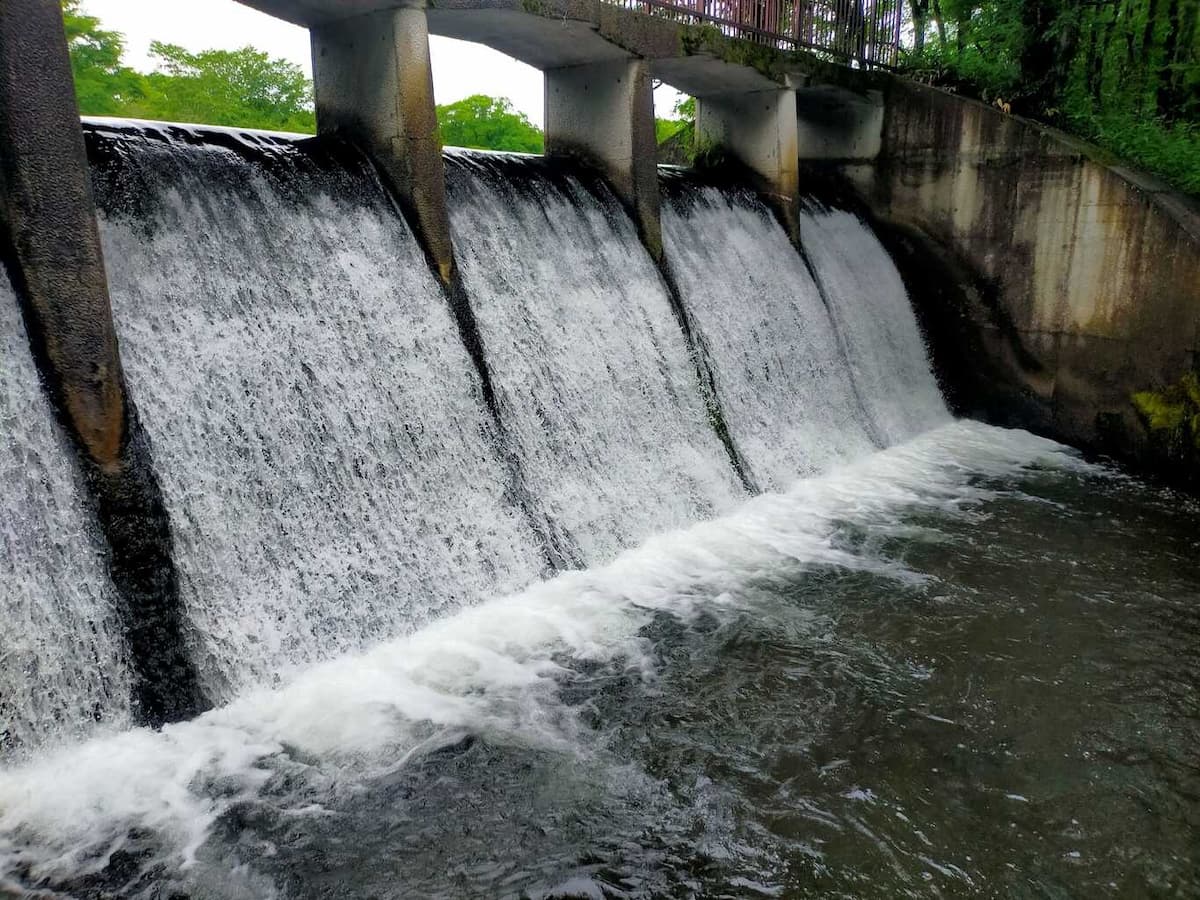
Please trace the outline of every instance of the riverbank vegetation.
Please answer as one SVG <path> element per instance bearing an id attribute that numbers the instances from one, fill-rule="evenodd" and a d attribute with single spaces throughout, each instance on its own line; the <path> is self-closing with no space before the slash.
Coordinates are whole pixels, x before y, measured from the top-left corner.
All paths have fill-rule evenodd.
<path id="1" fill-rule="evenodd" d="M 993 103 L 999 100 L 1015 113 L 1043 121 L 1093 142 L 1114 155 L 1153 172 L 1183 190 L 1200 196 L 1200 0 L 904 0 L 911 38 L 902 56 L 902 70 L 912 77 Z"/>

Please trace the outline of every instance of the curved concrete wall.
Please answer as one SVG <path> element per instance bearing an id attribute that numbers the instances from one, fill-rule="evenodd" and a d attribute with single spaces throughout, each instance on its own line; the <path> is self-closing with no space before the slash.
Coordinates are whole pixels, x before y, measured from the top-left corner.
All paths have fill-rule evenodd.
<path id="1" fill-rule="evenodd" d="M 923 309 L 946 378 L 958 382 L 966 408 L 1002 422 L 1029 427 L 1083 447 L 1148 462 L 1146 435 L 1129 398 L 1132 392 L 1163 387 L 1200 364 L 1200 206 L 1147 177 L 1106 163 L 1095 148 L 973 101 L 901 79 L 875 76 L 860 88 L 880 90 L 884 109 L 878 153 L 873 159 L 837 161 L 878 216 L 949 250 L 942 277 L 963 277 L 967 292 L 921 291 L 959 308 Z M 950 321 L 951 327 L 936 327 L 937 318 Z"/>

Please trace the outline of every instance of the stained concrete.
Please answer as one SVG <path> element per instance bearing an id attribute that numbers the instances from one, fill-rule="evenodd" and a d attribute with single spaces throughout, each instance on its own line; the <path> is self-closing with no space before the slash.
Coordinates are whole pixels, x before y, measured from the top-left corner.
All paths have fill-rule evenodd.
<path id="1" fill-rule="evenodd" d="M 423 4 L 416 2 L 311 28 L 318 132 L 344 136 L 368 149 L 390 183 L 444 285 L 451 281 L 454 264 L 440 143 L 433 92 L 426 20 Z"/>
<path id="2" fill-rule="evenodd" d="M 796 92 L 789 87 L 766 91 L 716 94 L 698 98 L 696 126 L 698 146 L 714 145 L 722 148 L 759 177 L 770 192 L 785 198 L 794 199 L 798 196 L 799 184 L 797 134 Z"/>
<path id="3" fill-rule="evenodd" d="M 880 153 L 872 162 L 844 162 L 837 167 L 852 179 L 877 215 L 924 236 L 952 255 L 974 300 L 971 309 L 943 309 L 937 314 L 970 318 L 978 349 L 965 357 L 954 347 L 934 346 L 935 355 L 951 361 L 950 379 L 972 380 L 968 367 L 988 367 L 991 384 L 979 384 L 972 405 L 993 420 L 1032 428 L 1073 444 L 1148 463 L 1148 436 L 1130 400 L 1132 392 L 1169 386 L 1200 360 L 1200 208 L 1152 178 L 1108 165 L 1098 150 L 1069 137 L 971 101 L 912 82 L 889 78 L 884 93 L 886 112 Z"/>
<path id="4" fill-rule="evenodd" d="M 797 90 L 796 99 L 798 132 L 797 143 L 799 157 L 803 160 L 865 160 L 877 158 L 882 148 L 884 117 L 883 92 L 874 89 L 858 93 L 834 86 L 818 84 Z"/>
<path id="5" fill-rule="evenodd" d="M 645 60 L 621 60 L 548 70 L 545 74 L 545 146 L 547 155 L 575 157 L 598 168 L 633 215 L 645 244 L 656 259 L 661 258 L 662 250 L 652 78 Z"/>
<path id="6" fill-rule="evenodd" d="M 0 256 L 21 301 L 33 354 L 59 417 L 80 449 L 83 471 L 109 548 L 108 567 L 121 598 L 121 616 L 135 678 L 134 712 L 152 725 L 193 715 L 202 705 L 194 670 L 185 652 L 170 525 L 153 468 L 149 447 L 126 389 L 113 321 L 86 157 L 58 0 L 5 0 L 0 6 Z"/>

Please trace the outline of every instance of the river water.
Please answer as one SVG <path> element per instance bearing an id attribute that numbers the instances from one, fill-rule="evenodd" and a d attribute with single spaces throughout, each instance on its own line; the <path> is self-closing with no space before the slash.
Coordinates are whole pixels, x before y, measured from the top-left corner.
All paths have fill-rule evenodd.
<path id="1" fill-rule="evenodd" d="M 0 775 L 0 857 L 16 883 L 54 884 L 68 896 L 232 897 L 1182 897 L 1200 893 L 1200 556 L 1194 503 L 1095 465 L 1029 434 L 960 421 L 750 502 L 724 518 L 653 538 L 605 567 L 569 574 L 445 618 L 395 642 L 314 668 L 283 688 L 248 695 L 191 723 L 109 735 Z"/>

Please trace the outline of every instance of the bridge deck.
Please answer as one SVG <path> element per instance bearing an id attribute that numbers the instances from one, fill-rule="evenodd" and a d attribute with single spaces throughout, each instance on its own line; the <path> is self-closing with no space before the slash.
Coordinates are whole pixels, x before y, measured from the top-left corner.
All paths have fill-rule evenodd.
<path id="1" fill-rule="evenodd" d="M 637 55 L 662 63 L 694 54 L 697 33 L 710 41 L 721 38 L 756 43 L 759 61 L 772 51 L 810 50 L 829 59 L 865 67 L 890 67 L 897 61 L 901 0 L 438 0 L 427 5 L 431 33 L 483 43 L 542 70 Z M 312 27 L 385 9 L 416 5 L 412 0 L 239 0 L 247 5 L 300 26 Z M 661 65 L 665 75 L 676 77 L 690 67 Z M 700 88 L 711 92 L 716 86 L 704 77 Z M 738 79 L 737 73 L 715 70 L 711 73 Z M 645 40 L 655 32 L 655 22 L 662 26 L 656 40 Z M 543 28 L 539 20 L 554 22 L 554 29 Z M 734 83 L 726 90 L 744 90 L 747 86 Z"/>

